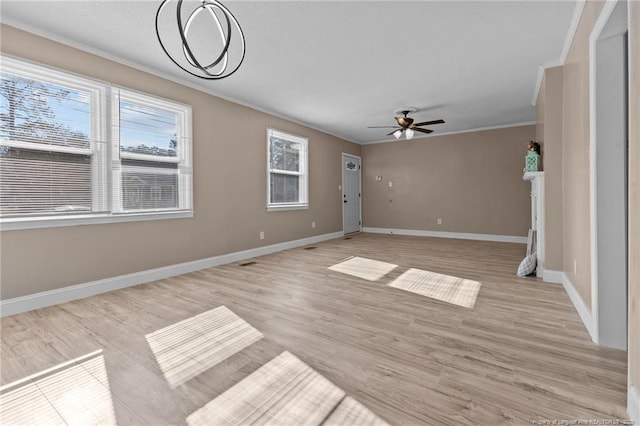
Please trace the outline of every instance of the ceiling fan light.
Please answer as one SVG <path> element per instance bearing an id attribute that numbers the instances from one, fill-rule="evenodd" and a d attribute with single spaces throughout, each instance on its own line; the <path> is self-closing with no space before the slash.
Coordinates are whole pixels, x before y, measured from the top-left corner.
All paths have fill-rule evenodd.
<path id="1" fill-rule="evenodd" d="M 415 133 L 414 130 L 410 129 L 406 129 L 405 133 L 406 135 L 406 139 L 409 140 L 413 138 Z"/>
<path id="2" fill-rule="evenodd" d="M 399 139 L 402 134 L 402 130 L 398 129 L 399 130 L 396 130 L 393 134 L 396 139 Z"/>

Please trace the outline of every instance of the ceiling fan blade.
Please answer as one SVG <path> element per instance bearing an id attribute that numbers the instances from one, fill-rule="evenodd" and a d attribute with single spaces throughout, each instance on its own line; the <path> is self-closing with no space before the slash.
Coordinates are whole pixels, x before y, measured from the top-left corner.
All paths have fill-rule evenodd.
<path id="1" fill-rule="evenodd" d="M 412 128 L 412 130 L 420 132 L 426 133 L 428 134 L 433 132 L 433 130 L 427 129 L 418 128 L 416 127 L 417 128 Z"/>
<path id="2" fill-rule="evenodd" d="M 399 130 L 402 130 L 399 128 L 387 134 L 387 136 L 391 136 L 392 135 Z"/>
<path id="3" fill-rule="evenodd" d="M 367 128 L 399 128 L 401 127 L 395 126 L 367 126 Z"/>
<path id="4" fill-rule="evenodd" d="M 421 126 L 437 124 L 444 124 L 445 122 L 444 120 L 440 119 L 436 120 L 430 121 L 425 122 L 417 123 L 413 126 Z"/>

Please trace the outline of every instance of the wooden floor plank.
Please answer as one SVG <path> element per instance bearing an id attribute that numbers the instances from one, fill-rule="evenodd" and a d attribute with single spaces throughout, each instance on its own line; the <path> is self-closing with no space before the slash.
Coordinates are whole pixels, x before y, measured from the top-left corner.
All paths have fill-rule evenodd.
<path id="1" fill-rule="evenodd" d="M 187 417 L 250 375 L 283 351 L 290 352 L 381 418 L 393 424 L 417 424 L 506 425 L 529 424 L 535 419 L 607 419 L 624 417 L 626 398 L 626 352 L 594 346 L 562 287 L 533 278 L 516 278 L 515 271 L 524 254 L 524 246 L 516 244 L 358 233 L 349 240 L 338 239 L 316 244 L 316 250 L 293 249 L 257 258 L 252 266 L 229 264 L 2 319 L 0 384 L 6 385 L 85 354 L 101 349 L 107 377 L 95 377 L 110 391 L 116 418 L 120 424 L 186 424 Z M 264 338 L 174 388 L 167 382 L 145 336 L 223 305 L 264 334 Z M 389 283 L 412 268 L 474 280 L 482 284 L 474 308 L 468 309 L 388 287 Z M 369 281 L 328 269 L 353 256 L 399 265 L 377 281 Z M 30 386 L 9 395 L 39 395 Z M 57 411 L 43 407 L 39 414 Z"/>

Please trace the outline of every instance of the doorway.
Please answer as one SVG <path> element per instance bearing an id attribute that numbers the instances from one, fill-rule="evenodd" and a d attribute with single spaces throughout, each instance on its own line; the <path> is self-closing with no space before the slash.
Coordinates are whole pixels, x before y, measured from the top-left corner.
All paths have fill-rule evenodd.
<path id="1" fill-rule="evenodd" d="M 361 158 L 358 156 L 342 153 L 342 184 L 343 206 L 343 226 L 344 234 L 352 233 L 361 231 Z"/>
<path id="2" fill-rule="evenodd" d="M 590 37 L 591 131 L 591 162 L 592 282 L 592 312 L 595 329 L 596 342 L 601 345 L 626 350 L 627 346 L 628 256 L 627 242 L 628 228 L 628 36 L 627 0 L 606 3 Z"/>

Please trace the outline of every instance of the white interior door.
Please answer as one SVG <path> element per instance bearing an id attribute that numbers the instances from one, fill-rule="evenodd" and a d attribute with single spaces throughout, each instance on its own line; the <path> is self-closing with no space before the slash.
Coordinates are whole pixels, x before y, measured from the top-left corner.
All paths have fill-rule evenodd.
<path id="1" fill-rule="evenodd" d="M 343 216 L 343 228 L 345 234 L 350 233 L 361 231 L 361 161 L 360 157 L 344 154 L 343 153 L 342 160 Z"/>

